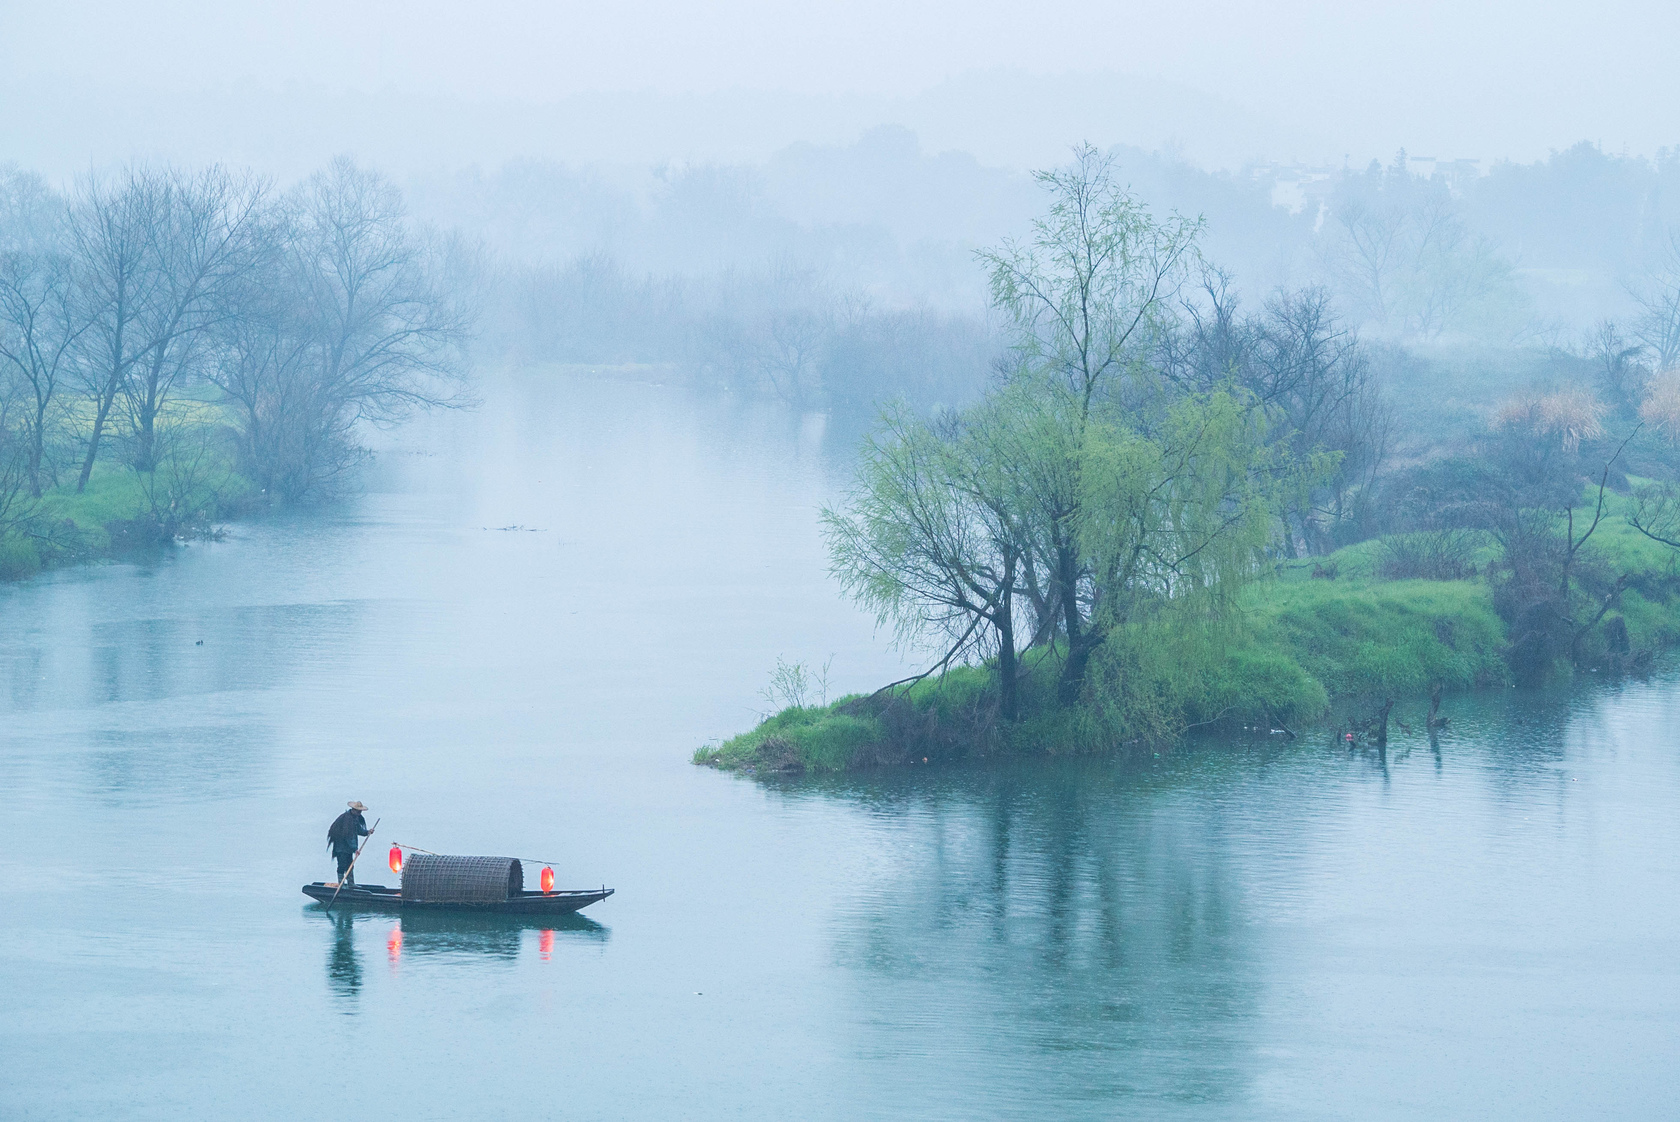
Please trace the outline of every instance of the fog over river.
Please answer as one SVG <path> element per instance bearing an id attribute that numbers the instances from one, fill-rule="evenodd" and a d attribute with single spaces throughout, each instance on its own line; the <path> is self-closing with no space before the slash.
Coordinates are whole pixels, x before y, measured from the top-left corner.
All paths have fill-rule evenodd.
<path id="1" fill-rule="evenodd" d="M 225 542 L 188 545 L 150 562 L 61 570 L 0 592 L 0 1117 L 263 1117 L 1350 1118 L 1658 1117 L 1680 1100 L 1674 1031 L 1680 1002 L 1680 678 L 1447 700 L 1454 727 L 1437 744 L 1402 735 L 1385 758 L 1342 750 L 1323 729 L 1297 741 L 1206 742 L 1159 760 L 1042 762 L 763 782 L 691 766 L 695 746 L 751 726 L 776 657 L 831 664 L 833 692 L 873 688 L 906 664 L 827 578 L 817 513 L 843 480 L 853 437 L 813 417 L 656 384 L 573 379 L 542 372 L 491 379 L 479 411 L 437 415 L 387 436 L 361 494 L 333 508 L 232 525 Z M 613 886 L 618 893 L 568 924 L 322 912 L 298 888 L 331 875 L 324 830 L 351 797 L 380 820 L 361 879 L 392 881 L 382 859 L 392 840 L 445 852 L 532 856 L 554 861 L 559 887 Z"/>

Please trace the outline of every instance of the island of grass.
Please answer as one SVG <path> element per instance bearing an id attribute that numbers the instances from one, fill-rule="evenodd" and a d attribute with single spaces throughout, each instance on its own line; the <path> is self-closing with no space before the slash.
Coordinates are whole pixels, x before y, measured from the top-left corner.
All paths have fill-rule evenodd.
<path id="1" fill-rule="evenodd" d="M 1290 561 L 1244 588 L 1234 629 L 1203 652 L 1153 635 L 1101 668 L 1125 672 L 1133 696 L 1125 702 L 1058 704 L 1055 685 L 1065 650 L 1052 643 L 1025 652 L 1020 661 L 1020 713 L 1015 721 L 1000 720 L 997 660 L 954 667 L 916 682 L 827 704 L 785 708 L 747 732 L 694 753 L 694 763 L 757 772 L 824 772 L 952 760 L 1160 749 L 1197 732 L 1325 729 L 1370 744 L 1387 735 L 1381 721 L 1391 708 L 1422 726 L 1433 694 L 1512 685 L 1519 676 L 1560 677 L 1573 666 L 1637 672 L 1680 640 L 1680 574 L 1674 551 L 1630 526 L 1635 499 L 1608 494 L 1590 560 L 1600 593 L 1619 587 L 1612 605 L 1580 635 L 1543 667 L 1514 666 L 1513 623 L 1502 615 L 1502 584 L 1510 581 L 1497 539 L 1484 531 L 1451 535 L 1464 575 L 1457 579 L 1387 578 L 1426 543 L 1413 539 L 1370 540 L 1313 560 Z M 1604 597 L 1587 592 L 1581 597 L 1593 616 Z M 1588 505 L 1576 517 L 1590 521 L 1594 510 Z"/>

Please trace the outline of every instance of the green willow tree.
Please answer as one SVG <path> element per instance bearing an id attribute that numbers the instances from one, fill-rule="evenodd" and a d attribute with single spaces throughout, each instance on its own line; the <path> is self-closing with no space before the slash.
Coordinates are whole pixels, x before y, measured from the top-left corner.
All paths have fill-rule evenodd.
<path id="1" fill-rule="evenodd" d="M 1088 554 L 1080 545 L 1088 495 L 1083 476 L 1087 439 L 1092 424 L 1135 423 L 1160 407 L 1162 382 L 1149 361 L 1171 323 L 1172 302 L 1196 258 L 1201 222 L 1174 215 L 1162 223 L 1115 180 L 1112 159 L 1086 144 L 1067 168 L 1035 174 L 1052 199 L 1046 214 L 1034 222 L 1032 238 L 982 252 L 995 306 L 1009 318 L 1015 369 L 1012 406 L 1027 418 L 1005 455 L 1015 461 L 1036 569 L 1030 590 L 1041 624 L 1049 620 L 1068 648 L 1057 695 L 1065 705 L 1077 699 L 1090 658 L 1106 631 L 1091 615 L 1100 595 Z"/>
<path id="2" fill-rule="evenodd" d="M 1170 302 L 1194 253 L 1199 224 L 1176 217 L 1161 224 L 1114 182 L 1108 158 L 1082 147 L 1070 169 L 1038 175 L 1053 200 L 1030 241 L 981 254 L 991 270 L 993 296 L 1014 327 L 1014 361 L 1005 382 L 976 407 L 929 421 L 892 409 L 866 444 L 845 510 L 824 512 L 833 573 L 846 589 L 909 643 L 938 639 L 943 652 L 928 674 L 961 660 L 994 659 L 999 677 L 999 716 L 1018 718 L 1019 652 L 1035 646 L 1053 647 L 1060 662 L 1057 699 L 1066 706 L 1083 700 L 1091 658 L 1112 637 L 1175 616 L 1193 625 L 1221 612 L 1270 541 L 1287 457 L 1282 445 L 1269 440 L 1264 411 L 1239 389 L 1189 393 L 1162 378 L 1151 364 L 1161 332 L 1171 329 Z"/>
<path id="3" fill-rule="evenodd" d="M 876 612 L 879 624 L 893 624 L 902 642 L 914 643 L 937 635 L 947 646 L 935 670 L 971 653 L 997 656 L 1000 674 L 1000 714 L 1008 721 L 1018 716 L 1016 589 L 1022 575 L 1026 536 L 1009 501 L 1008 468 L 990 454 L 996 412 L 984 406 L 960 417 L 933 424 L 897 409 L 887 412 L 880 430 L 867 441 L 846 511 L 824 510 L 832 571 L 852 596 Z"/>
<path id="4" fill-rule="evenodd" d="M 894 410 L 864 447 L 857 479 L 844 510 L 824 512 L 833 572 L 847 590 L 909 643 L 936 639 L 943 646 L 935 671 L 967 656 L 996 659 L 1000 714 L 1006 721 L 1018 718 L 1019 652 L 1028 647 L 1057 641 L 1064 650 L 1058 697 L 1077 701 L 1090 655 L 1114 633 L 1176 615 L 1194 621 L 1221 611 L 1248 576 L 1273 533 L 1277 481 L 1259 413 L 1229 394 L 1187 397 L 1170 404 L 1148 434 L 1112 418 L 1093 420 L 1073 456 L 1060 442 L 1067 430 L 1054 419 L 1055 399 L 1018 384 L 959 416 L 931 422 Z M 1081 574 L 1079 610 L 1086 662 L 1074 667 L 1059 613 L 1044 591 L 1054 580 L 1050 513 L 1039 505 L 1038 476 L 1076 459 L 1080 467 L 1078 519 L 1069 529 Z"/>
<path id="5" fill-rule="evenodd" d="M 1218 392 L 1176 400 L 1147 435 L 1121 423 L 1103 422 L 1089 428 L 1082 456 L 1084 491 L 1078 537 L 1082 564 L 1090 573 L 1084 635 L 1093 660 L 1117 646 L 1159 645 L 1166 635 L 1179 653 L 1227 632 L 1237 594 L 1257 572 L 1259 560 L 1276 537 L 1278 498 L 1293 473 L 1277 444 L 1269 441 L 1263 412 L 1233 393 Z M 1087 695 L 1109 713 L 1133 713 L 1141 684 L 1126 680 L 1124 658 L 1110 658 L 1105 674 L 1090 683 L 1087 665 L 1075 667 L 1069 657 L 1057 693 L 1064 704 Z M 1157 649 L 1157 678 L 1171 659 Z"/>

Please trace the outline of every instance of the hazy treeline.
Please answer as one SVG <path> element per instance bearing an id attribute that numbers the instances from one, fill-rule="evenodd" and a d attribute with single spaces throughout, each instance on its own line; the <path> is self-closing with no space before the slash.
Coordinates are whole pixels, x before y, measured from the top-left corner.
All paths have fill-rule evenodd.
<path id="1" fill-rule="evenodd" d="M 1414 174 L 1403 151 L 1386 167 L 1374 162 L 1362 172 L 1341 175 L 1323 201 L 1317 251 L 1326 273 L 1352 315 L 1388 337 L 1404 339 L 1467 338 L 1501 342 L 1571 342 L 1604 318 L 1619 321 L 1649 344 L 1659 345 L 1648 316 L 1654 291 L 1666 286 L 1677 265 L 1674 232 L 1680 224 L 1680 151 L 1663 149 L 1654 160 L 1608 154 L 1585 142 L 1533 165 L 1500 163 L 1483 176 Z M 1658 345 L 1672 363 L 1673 349 Z"/>
<path id="2" fill-rule="evenodd" d="M 872 130 L 851 146 L 794 145 L 759 165 L 694 165 L 645 169 L 518 163 L 493 173 L 463 172 L 411 181 L 417 215 L 482 239 L 500 265 L 484 341 L 490 352 L 558 362 L 680 364 L 738 388 L 777 394 L 800 407 L 862 407 L 895 395 L 922 406 L 964 403 L 984 391 L 1000 341 L 974 254 L 981 247 L 1028 230 L 1038 200 L 1030 177 L 955 153 L 924 153 L 911 133 L 891 127 Z M 1499 163 L 1481 175 L 1397 158 L 1360 169 L 1201 170 L 1167 153 L 1111 148 L 1116 180 L 1155 212 L 1205 218 L 1201 250 L 1224 270 L 1223 289 L 1252 308 L 1263 307 L 1283 292 L 1319 289 L 1341 323 L 1364 334 L 1382 376 L 1432 365 L 1509 370 L 1517 383 L 1547 376 L 1564 357 L 1585 361 L 1606 332 L 1646 351 L 1660 369 L 1672 364 L 1680 336 L 1669 299 L 1680 264 L 1672 232 L 1680 223 L 1680 155 L 1665 149 L 1652 159 L 1615 155 L 1585 143 L 1531 164 Z M 1480 374 L 1450 383 L 1453 401 L 1486 413 L 1505 388 Z"/>
<path id="3" fill-rule="evenodd" d="M 27 173 L 8 173 L 1 193 L 4 468 L 14 495 L 83 486 L 102 463 L 156 478 L 184 463 L 226 462 L 271 495 L 293 500 L 326 490 L 359 455 L 355 428 L 458 393 L 471 303 L 480 308 L 475 353 L 492 361 L 675 365 L 702 383 L 777 396 L 796 408 L 870 412 L 895 399 L 924 411 L 970 405 L 1008 374 L 1007 327 L 975 248 L 1030 233 L 1039 197 L 1034 180 L 958 153 L 926 154 L 905 129 L 883 128 L 846 147 L 793 146 L 762 165 L 635 169 L 525 164 L 411 181 L 407 200 L 380 175 L 344 160 L 286 191 L 230 170 L 131 169 L 55 191 Z M 1389 474 L 1482 441 L 1494 410 L 1513 395 L 1590 382 L 1608 409 L 1638 412 L 1650 382 L 1680 357 L 1680 243 L 1673 234 L 1674 153 L 1644 161 L 1581 145 L 1531 165 L 1501 164 L 1485 175 L 1418 175 L 1406 160 L 1322 176 L 1291 196 L 1287 169 L 1204 172 L 1166 154 L 1116 148 L 1102 154 L 1115 187 L 1157 216 L 1198 222 L 1197 269 L 1165 298 L 1175 311 L 1151 335 L 1154 365 L 1188 392 L 1232 383 L 1287 416 L 1296 453 L 1334 455 L 1338 469 L 1303 493 L 1282 542 L 1290 551 L 1320 553 L 1392 525 Z M 1549 317 L 1546 293 L 1561 286 L 1607 316 Z"/>
<path id="4" fill-rule="evenodd" d="M 1653 158 L 1617 155 L 1583 143 L 1531 164 L 1497 163 L 1481 175 L 1406 159 L 1348 169 L 1247 168 L 1235 171 L 1204 171 L 1168 153 L 1112 148 L 1119 180 L 1155 211 L 1206 217 L 1205 252 L 1231 272 L 1241 293 L 1258 300 L 1280 286 L 1325 285 L 1354 325 L 1399 340 L 1472 339 L 1494 344 L 1571 342 L 1603 318 L 1631 327 L 1650 275 L 1665 268 L 1669 230 L 1680 224 L 1680 151 L 1664 149 Z M 930 306 L 973 316 L 986 302 L 972 256 L 976 249 L 1027 230 L 1037 204 L 1031 177 L 954 153 L 928 153 L 903 129 L 881 127 L 849 146 L 794 145 L 759 165 L 697 165 L 643 169 L 516 163 L 492 173 L 467 172 L 416 179 L 409 184 L 417 213 L 434 224 L 468 229 L 512 262 L 556 267 L 577 258 L 606 258 L 631 276 L 694 278 L 786 267 L 814 272 L 836 291 L 859 291 L 883 307 Z"/>
<path id="5" fill-rule="evenodd" d="M 861 291 L 837 288 L 813 269 L 788 265 L 753 271 L 731 269 L 703 277 L 633 275 L 606 256 L 588 256 L 555 266 L 512 266 L 496 279 L 486 320 L 486 345 L 514 359 L 595 364 L 661 363 L 682 366 L 709 384 L 741 392 L 772 394 L 798 409 L 836 408 L 869 414 L 882 402 L 900 397 L 928 407 L 963 403 L 980 391 L 998 347 L 986 319 L 926 306 L 880 307 Z"/>
<path id="6" fill-rule="evenodd" d="M 57 487 L 83 492 L 97 471 L 111 469 L 135 473 L 164 535 L 195 522 L 233 471 L 261 491 L 290 502 L 322 493 L 360 456 L 356 425 L 398 417 L 414 406 L 445 402 L 457 392 L 469 310 L 448 277 L 452 267 L 449 246 L 423 240 L 411 230 L 398 189 L 376 173 L 341 159 L 288 191 L 228 168 L 182 169 L 140 166 L 82 180 L 62 195 L 27 173 L 11 171 L 0 176 L 0 515 L 13 527 L 29 521 L 32 502 Z"/>

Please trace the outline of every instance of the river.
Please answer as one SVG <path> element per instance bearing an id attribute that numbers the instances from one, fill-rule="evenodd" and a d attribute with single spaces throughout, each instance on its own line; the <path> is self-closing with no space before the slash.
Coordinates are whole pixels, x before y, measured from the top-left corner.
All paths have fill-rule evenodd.
<path id="1" fill-rule="evenodd" d="M 826 577 L 816 511 L 839 493 L 850 435 L 816 418 L 670 386 L 533 372 L 490 382 L 477 412 L 434 416 L 384 436 L 362 492 L 330 509 L 235 524 L 224 541 L 183 546 L 155 559 L 51 573 L 0 593 L 0 1118 L 576 1117 L 1359 1119 L 1667 1117 L 1680 1099 L 1680 678 L 1587 685 L 1569 692 L 1448 698 L 1454 727 L 1436 743 L 1404 734 L 1384 757 L 1342 749 L 1327 734 L 1213 743 L 1137 763 L 1049 761 L 766 783 L 691 766 L 694 746 L 750 726 L 777 656 L 830 665 L 833 692 L 879 684 L 905 663 Z M 323 831 L 351 797 L 380 822 L 362 880 L 380 880 L 388 843 L 551 859 L 561 888 L 610 884 L 618 893 L 567 924 L 321 912 L 298 888 L 332 873 Z"/>

